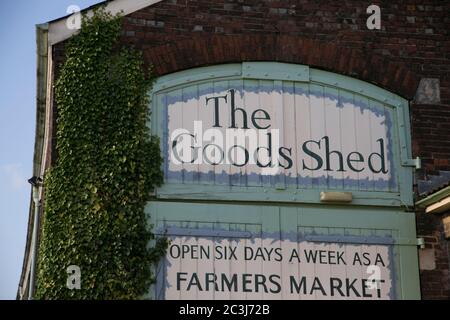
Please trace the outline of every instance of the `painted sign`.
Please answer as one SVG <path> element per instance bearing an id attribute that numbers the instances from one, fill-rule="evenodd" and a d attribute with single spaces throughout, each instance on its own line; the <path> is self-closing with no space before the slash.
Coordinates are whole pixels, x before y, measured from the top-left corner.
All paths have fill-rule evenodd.
<path id="1" fill-rule="evenodd" d="M 164 94 L 162 98 L 165 112 L 164 130 L 165 172 L 167 182 L 247 186 L 283 185 L 303 188 L 326 187 L 337 189 L 393 191 L 397 189 L 393 161 L 392 110 L 373 100 L 339 89 L 312 84 L 283 81 L 235 80 L 187 86 Z"/>
<path id="2" fill-rule="evenodd" d="M 391 299 L 420 297 L 418 281 L 417 254 L 413 214 L 406 214 L 398 207 L 413 204 L 408 109 L 407 101 L 389 92 L 358 80 L 304 66 L 265 62 L 250 62 L 186 70 L 162 77 L 155 85 L 152 97 L 152 132 L 160 137 L 164 161 L 164 184 L 156 190 L 157 200 L 151 202 L 149 212 L 157 234 L 171 239 L 167 254 L 155 270 L 156 283 L 151 291 L 152 299 L 233 299 Z M 318 205 L 320 192 L 330 190 L 352 192 L 352 206 Z"/>
<path id="3" fill-rule="evenodd" d="M 313 242 L 304 239 L 275 241 L 270 238 L 230 239 L 214 237 L 192 237 L 172 236 L 165 264 L 165 299 L 308 299 L 394 299 L 393 268 L 391 246 L 384 244 L 372 244 L 366 245 L 345 243 Z"/>

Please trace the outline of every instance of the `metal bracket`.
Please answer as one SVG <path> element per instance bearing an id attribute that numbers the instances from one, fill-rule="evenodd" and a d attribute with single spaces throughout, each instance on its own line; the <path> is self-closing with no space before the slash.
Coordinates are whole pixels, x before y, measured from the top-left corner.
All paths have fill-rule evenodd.
<path id="1" fill-rule="evenodd" d="M 418 246 L 422 249 L 426 248 L 425 247 L 425 242 L 424 238 L 417 238 L 417 246 Z"/>
<path id="2" fill-rule="evenodd" d="M 421 159 L 418 157 L 414 158 L 416 159 L 408 159 L 402 160 L 402 166 L 413 167 L 415 167 L 417 169 L 421 169 Z"/>

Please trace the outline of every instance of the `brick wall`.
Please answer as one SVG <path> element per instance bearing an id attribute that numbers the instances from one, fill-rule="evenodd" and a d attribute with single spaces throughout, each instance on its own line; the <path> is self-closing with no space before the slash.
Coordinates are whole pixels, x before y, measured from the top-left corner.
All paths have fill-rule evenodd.
<path id="1" fill-rule="evenodd" d="M 313 1 L 301 0 L 295 1 L 253 0 L 215 1 L 167 0 L 129 15 L 125 20 L 123 42 L 143 51 L 147 61 L 154 64 L 159 75 L 202 65 L 250 60 L 271 60 L 306 64 L 358 78 L 378 85 L 413 100 L 420 78 L 439 78 L 440 88 L 440 100 L 434 105 L 412 105 L 412 113 L 414 144 L 414 153 L 423 158 L 424 173 L 450 169 L 450 142 L 450 128 L 447 124 L 450 116 L 450 16 L 450 1 L 435 0 L 397 1 Z M 382 31 L 368 30 L 366 26 L 366 7 L 372 3 L 379 4 L 382 10 Z"/>
<path id="2" fill-rule="evenodd" d="M 419 258 L 421 258 L 420 278 L 422 295 L 423 299 L 450 299 L 449 263 L 450 249 L 449 241 L 445 239 L 443 229 L 442 216 L 422 213 L 418 213 L 417 220 L 418 236 L 423 237 L 425 241 L 425 249 L 420 249 Z M 431 260 L 427 264 L 426 260 Z"/>
<path id="3" fill-rule="evenodd" d="M 438 170 L 450 171 L 450 107 L 448 102 L 445 104 L 423 105 L 419 104 L 412 104 L 412 112 L 413 142 L 413 150 L 414 154 L 419 155 L 423 162 L 423 174 L 436 174 Z M 449 70 L 447 78 L 450 74 Z"/>
<path id="4" fill-rule="evenodd" d="M 338 1 L 292 0 L 166 0 L 155 5 L 131 14 L 124 18 L 122 42 L 143 52 L 146 63 L 155 65 L 155 72 L 159 75 L 200 66 L 222 63 L 265 60 L 305 64 L 368 81 L 411 100 L 411 111 L 413 146 L 413 155 L 422 157 L 423 169 L 418 172 L 418 179 L 438 170 L 450 170 L 450 15 L 450 1 L 435 0 L 379 1 L 344 0 Z M 439 218 L 417 213 L 418 234 L 427 236 L 427 244 L 435 249 L 436 269 L 421 272 L 423 298 L 450 298 L 448 267 L 448 244 L 442 235 L 442 225 Z M 434 93 L 432 99 L 420 99 L 420 103 L 414 102 L 419 83 L 422 78 L 437 80 L 438 96 Z M 366 29 L 366 8 L 373 3 L 381 6 L 382 29 L 378 31 Z M 53 53 L 57 66 L 63 59 L 64 43 L 56 45 Z"/>

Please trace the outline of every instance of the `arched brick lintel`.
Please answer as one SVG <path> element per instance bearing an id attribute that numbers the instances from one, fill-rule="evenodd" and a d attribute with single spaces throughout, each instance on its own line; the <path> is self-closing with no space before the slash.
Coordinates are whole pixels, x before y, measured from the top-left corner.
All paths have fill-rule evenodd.
<path id="1" fill-rule="evenodd" d="M 358 50 L 340 46 L 339 43 L 321 41 L 294 36 L 284 35 L 214 35 L 209 37 L 201 36 L 195 36 L 190 39 L 178 41 L 155 47 L 148 47 L 143 50 L 146 63 L 152 63 L 158 76 L 196 67 L 218 64 L 231 63 L 246 61 L 274 61 L 301 64 L 356 78 L 376 85 L 410 100 L 414 97 L 419 81 L 417 76 L 401 63 L 389 61 L 388 58 L 377 55 L 367 55 Z"/>

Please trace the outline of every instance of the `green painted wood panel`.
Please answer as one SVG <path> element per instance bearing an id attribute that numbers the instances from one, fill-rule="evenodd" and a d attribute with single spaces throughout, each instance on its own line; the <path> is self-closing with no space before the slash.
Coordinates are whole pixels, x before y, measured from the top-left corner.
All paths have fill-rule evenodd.
<path id="1" fill-rule="evenodd" d="M 325 136 L 330 137 L 330 147 L 348 153 L 354 150 L 373 150 L 378 138 L 382 135 L 391 156 L 388 163 L 391 173 L 390 183 L 380 183 L 381 174 L 373 172 L 369 175 L 355 171 L 351 174 L 331 172 L 314 172 L 306 177 L 298 174 L 305 163 L 309 167 L 314 166 L 314 159 L 296 158 L 291 169 L 281 169 L 276 175 L 264 175 L 248 167 L 224 166 L 213 166 L 203 163 L 184 163 L 180 174 L 172 173 L 167 160 L 163 166 L 165 183 L 154 192 L 157 200 L 149 203 L 147 211 L 157 233 L 173 232 L 173 238 L 179 245 L 204 246 L 214 243 L 227 247 L 239 243 L 238 254 L 244 254 L 242 247 L 266 249 L 278 247 L 282 250 L 345 251 L 346 259 L 365 254 L 369 257 L 381 255 L 389 262 L 389 268 L 381 268 L 382 276 L 389 279 L 389 291 L 382 293 L 394 299 L 420 299 L 420 294 L 414 214 L 403 210 L 413 205 L 412 188 L 411 145 L 408 102 L 392 93 L 355 79 L 298 65 L 248 62 L 188 70 L 159 78 L 152 91 L 152 121 L 149 125 L 151 132 L 161 137 L 161 147 L 165 156 L 169 151 L 169 127 L 193 130 L 193 121 L 200 120 L 208 128 L 213 126 L 213 118 L 203 112 L 206 107 L 204 99 L 213 95 L 229 95 L 229 88 L 246 94 L 234 95 L 237 105 L 249 115 L 259 105 L 272 115 L 271 124 L 283 129 L 279 139 L 282 145 L 292 146 L 292 150 L 296 155 L 303 150 L 298 141 L 307 141 Z M 316 290 L 312 296 L 283 291 L 275 295 L 268 291 L 242 292 L 206 291 L 196 287 L 190 292 L 177 292 L 172 285 L 178 284 L 174 278 L 166 279 L 167 270 L 189 270 L 201 274 L 232 274 L 250 271 L 257 274 L 290 274 L 299 279 L 305 274 L 310 283 L 316 274 L 330 278 L 367 277 L 367 266 L 343 265 L 338 266 L 269 261 L 253 261 L 222 263 L 205 259 L 197 261 L 188 259 L 162 263 L 155 270 L 158 280 L 156 284 L 149 292 L 149 297 L 160 299 L 167 298 L 166 294 L 175 299 L 268 299 L 343 298 L 336 295 L 331 298 Z M 352 204 L 334 205 L 320 203 L 319 192 L 328 190 L 353 192 Z M 284 289 L 293 285 L 290 277 L 280 277 Z M 243 120 L 238 118 L 238 125 L 243 126 Z M 364 166 L 356 163 L 357 170 Z"/>
<path id="2" fill-rule="evenodd" d="M 210 236 L 190 236 L 186 231 L 186 238 L 177 237 L 175 241 L 205 245 L 209 240 L 225 245 L 230 245 L 238 240 L 242 243 L 263 248 L 279 247 L 286 252 L 307 241 L 309 248 L 316 250 L 346 250 L 348 262 L 356 251 L 362 256 L 366 253 L 373 258 L 378 252 L 390 264 L 383 270 L 382 278 L 390 280 L 389 299 L 420 299 L 419 279 L 414 214 L 386 208 L 347 207 L 333 206 L 324 207 L 316 205 L 286 205 L 282 206 L 249 204 L 191 203 L 165 202 L 157 201 L 148 203 L 147 212 L 155 230 L 169 226 L 183 227 L 187 230 L 199 230 L 210 232 Z M 222 264 L 204 261 L 176 266 L 181 270 L 191 270 L 199 273 L 206 272 L 231 274 L 235 273 L 290 274 L 299 277 L 306 275 L 311 280 L 318 274 L 322 277 L 361 278 L 368 277 L 367 266 L 353 265 L 343 265 L 292 263 L 283 259 L 283 262 L 269 261 L 247 261 L 243 264 L 232 263 Z M 316 292 L 311 296 L 300 294 L 296 296 L 285 292 L 275 295 L 262 292 L 208 292 L 197 290 L 194 297 L 191 293 L 181 291 L 175 297 L 172 290 L 170 298 L 181 299 L 187 298 L 214 299 L 342 299 L 337 294 L 333 297 Z M 150 297 L 164 299 L 167 288 L 165 266 L 162 262 L 157 268 L 158 282 L 150 291 Z M 233 231 L 246 231 L 252 234 L 254 238 L 237 239 L 232 236 Z M 214 235 L 217 230 L 229 232 L 231 237 Z M 288 280 L 282 277 L 283 286 L 289 286 Z M 304 240 L 308 236 L 314 236 L 313 240 Z M 349 296 L 354 300 L 361 297 Z"/>
<path id="3" fill-rule="evenodd" d="M 349 171 L 343 175 L 338 172 L 309 173 L 301 172 L 302 161 L 299 156 L 290 170 L 281 169 L 281 173 L 273 176 L 255 173 L 249 167 L 217 166 L 184 163 L 178 172 L 171 169 L 167 160 L 164 166 L 165 184 L 157 190 L 157 196 L 162 199 L 200 199 L 276 202 L 318 203 L 320 191 L 349 191 L 353 193 L 353 205 L 413 206 L 412 179 L 413 168 L 406 165 L 411 156 L 408 104 L 405 100 L 385 90 L 355 79 L 303 66 L 271 63 L 245 63 L 207 67 L 189 70 L 159 78 L 152 92 L 152 132 L 160 136 L 163 153 L 167 159 L 170 152 L 168 122 L 174 128 L 184 128 L 192 130 L 193 121 L 200 120 L 208 127 L 212 127 L 212 119 L 204 116 L 205 96 L 225 94 L 231 88 L 248 94 L 236 96 L 245 112 L 250 113 L 255 104 L 264 107 L 273 114 L 273 121 L 284 128 L 279 140 L 297 154 L 302 151 L 299 142 L 327 135 L 333 138 L 330 143 L 332 147 L 349 153 L 353 150 L 373 150 L 376 146 L 374 141 L 381 135 L 386 134 L 385 146 L 391 156 L 388 162 L 390 173 L 389 182 L 384 181 L 379 174 L 366 174 Z M 371 145 L 361 138 L 366 131 Z M 307 165 L 312 166 L 314 162 L 306 158 Z M 278 110 L 277 105 L 283 106 L 283 111 Z M 350 108 L 351 104 L 362 107 Z M 381 131 L 382 126 L 386 128 L 386 132 Z M 256 92 L 263 94 L 251 95 Z M 169 108 L 174 111 L 168 113 Z"/>

